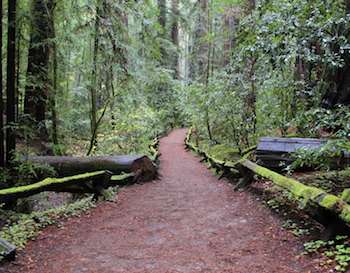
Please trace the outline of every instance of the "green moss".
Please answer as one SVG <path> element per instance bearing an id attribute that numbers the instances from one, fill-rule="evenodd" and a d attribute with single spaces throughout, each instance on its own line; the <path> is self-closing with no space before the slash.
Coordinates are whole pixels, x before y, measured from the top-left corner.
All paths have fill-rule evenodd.
<path id="1" fill-rule="evenodd" d="M 284 176 L 247 160 L 251 154 L 255 149 L 255 147 L 251 147 L 244 153 L 242 158 L 240 158 L 236 149 L 228 147 L 224 145 L 219 145 L 209 146 L 209 144 L 202 143 L 200 148 L 195 147 L 190 141 L 191 130 L 190 130 L 185 140 L 188 147 L 198 153 L 204 151 L 209 160 L 210 160 L 217 164 L 221 164 L 227 167 L 234 169 L 240 164 L 259 175 L 272 181 L 273 183 L 289 192 L 305 207 L 311 202 L 315 204 L 315 203 L 324 208 L 334 211 L 340 215 L 338 216 L 350 225 L 350 206 L 342 200 L 347 197 L 341 198 L 334 195 L 330 194 L 319 188 L 305 185 L 297 180 Z M 348 193 L 342 193 L 350 198 L 350 188 Z M 233 158 L 238 160 L 232 161 Z"/>
<path id="2" fill-rule="evenodd" d="M 208 148 L 207 153 L 211 155 L 211 156 L 220 160 L 225 160 L 223 161 L 235 159 L 234 160 L 239 159 L 240 158 L 238 149 L 222 144 L 219 145 L 214 145 Z"/>
<path id="3" fill-rule="evenodd" d="M 340 200 L 339 198 L 333 195 L 327 194 L 325 194 L 324 198 L 318 203 L 323 207 L 328 209 L 332 209 L 336 207 Z"/>
<path id="4" fill-rule="evenodd" d="M 88 178 L 92 178 L 101 175 L 105 173 L 105 171 L 96 171 L 98 172 L 94 172 L 77 175 L 63 178 L 47 178 L 37 183 L 31 184 L 30 185 L 11 188 L 0 190 L 0 198 L 7 195 L 30 191 L 39 189 L 46 186 L 57 184 L 61 184 L 66 182 L 70 182 L 87 179 Z"/>
<path id="5" fill-rule="evenodd" d="M 347 206 L 343 208 L 340 215 L 340 218 L 344 220 L 345 222 L 350 223 L 350 207 L 348 206 Z"/>
<path id="6" fill-rule="evenodd" d="M 118 175 L 114 175 L 111 177 L 111 181 L 120 181 L 125 180 L 131 177 L 133 177 L 136 175 L 133 173 L 127 173 L 125 174 Z"/>
<path id="7" fill-rule="evenodd" d="M 341 197 L 341 199 L 348 203 L 350 203 L 350 189 L 346 189 L 342 192 Z"/>
<path id="8" fill-rule="evenodd" d="M 321 189 L 314 187 L 307 186 L 294 179 L 286 177 L 270 170 L 266 168 L 260 166 L 248 160 L 247 160 L 242 163 L 242 165 L 253 171 L 257 174 L 270 180 L 275 184 L 280 187 L 287 190 L 300 200 L 306 206 L 310 202 L 315 203 L 322 207 L 335 212 L 339 214 L 339 217 L 349 224 L 350 224 L 350 206 L 337 196 L 327 193 Z"/>

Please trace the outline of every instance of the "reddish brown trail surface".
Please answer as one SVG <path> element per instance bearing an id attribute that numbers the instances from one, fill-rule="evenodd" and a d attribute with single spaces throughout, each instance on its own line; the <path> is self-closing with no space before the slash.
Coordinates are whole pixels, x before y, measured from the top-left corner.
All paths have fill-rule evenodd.
<path id="1" fill-rule="evenodd" d="M 25 251 L 20 253 L 17 262 L 2 269 L 6 272 L 43 273 L 171 273 L 177 272 L 190 273 L 204 272 L 217 273 L 231 272 L 244 273 L 287 273 L 318 272 L 307 257 L 298 257 L 302 250 L 302 243 L 292 235 L 281 227 L 281 222 L 249 192 L 234 192 L 229 184 L 224 181 L 218 181 L 196 157 L 183 149 L 186 130 L 176 130 L 161 140 L 161 179 L 147 184 L 133 186 L 122 190 L 117 203 L 103 203 L 85 215 L 64 221 L 62 228 L 52 226 L 43 231 L 36 241 L 30 242 Z"/>

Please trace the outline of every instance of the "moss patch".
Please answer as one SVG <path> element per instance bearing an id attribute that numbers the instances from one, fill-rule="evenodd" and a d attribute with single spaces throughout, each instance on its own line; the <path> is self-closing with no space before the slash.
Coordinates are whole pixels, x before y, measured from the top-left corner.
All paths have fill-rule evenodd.
<path id="1" fill-rule="evenodd" d="M 275 184 L 280 187 L 287 190 L 291 193 L 296 197 L 302 201 L 305 206 L 310 202 L 311 203 L 317 204 L 322 207 L 334 212 L 338 214 L 341 219 L 350 224 L 350 205 L 345 202 L 340 198 L 334 195 L 327 193 L 321 189 L 315 187 L 307 186 L 294 179 L 286 177 L 254 163 L 248 160 L 247 160 L 242 163 L 242 165 L 259 175 L 270 180 Z"/>
<path id="2" fill-rule="evenodd" d="M 37 183 L 31 184 L 30 185 L 11 188 L 0 190 L 0 199 L 2 197 L 1 196 L 5 196 L 11 194 L 15 194 L 17 193 L 30 191 L 39 189 L 43 187 L 56 184 L 60 184 L 68 182 L 72 182 L 86 179 L 95 177 L 101 175 L 102 175 L 106 172 L 104 171 L 96 171 L 98 172 L 87 173 L 69 177 L 61 178 L 47 178 Z"/>
<path id="3" fill-rule="evenodd" d="M 342 192 L 341 197 L 341 199 L 350 204 L 350 189 L 346 189 Z"/>

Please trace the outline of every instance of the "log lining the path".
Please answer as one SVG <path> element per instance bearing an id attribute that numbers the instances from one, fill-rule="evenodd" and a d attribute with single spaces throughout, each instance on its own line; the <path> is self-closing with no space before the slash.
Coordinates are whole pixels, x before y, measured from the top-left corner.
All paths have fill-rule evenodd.
<path id="1" fill-rule="evenodd" d="M 232 171 L 236 177 L 240 177 L 240 186 L 249 186 L 254 180 L 254 174 L 256 174 L 271 181 L 277 186 L 291 193 L 298 202 L 302 204 L 304 208 L 310 207 L 314 209 L 309 211 L 318 214 L 316 217 L 320 214 L 320 211 L 329 213 L 328 215 L 334 216 L 347 226 L 350 227 L 350 205 L 340 197 L 330 194 L 319 188 L 308 186 L 294 179 L 286 177 L 278 173 L 257 164 L 249 160 L 247 155 L 243 156 L 243 158 L 235 162 L 218 160 L 212 157 L 205 152 L 196 147 L 190 142 L 191 135 L 191 131 L 190 129 L 185 141 L 186 147 L 198 153 L 199 155 L 204 156 L 211 166 L 217 170 L 219 169 L 224 173 L 228 171 Z M 320 221 L 323 225 L 328 223 Z"/>

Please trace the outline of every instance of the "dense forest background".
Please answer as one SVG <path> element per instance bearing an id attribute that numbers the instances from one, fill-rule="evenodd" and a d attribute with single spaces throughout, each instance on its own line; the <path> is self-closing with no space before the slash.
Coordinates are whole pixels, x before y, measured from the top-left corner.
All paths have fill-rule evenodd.
<path id="1" fill-rule="evenodd" d="M 243 149 L 255 144 L 258 137 L 265 135 L 293 135 L 315 137 L 332 137 L 345 140 L 350 137 L 350 112 L 348 106 L 350 102 L 350 1 L 335 0 L 259 0 L 211 0 L 185 1 L 177 0 L 139 1 L 107 0 L 34 0 L 28 1 L 1 1 L 1 42 L 0 145 L 1 187 L 37 180 L 50 170 L 23 160 L 27 155 L 36 154 L 47 155 L 120 154 L 145 152 L 151 138 L 173 127 L 194 126 L 197 140 L 212 144 L 222 143 Z"/>

